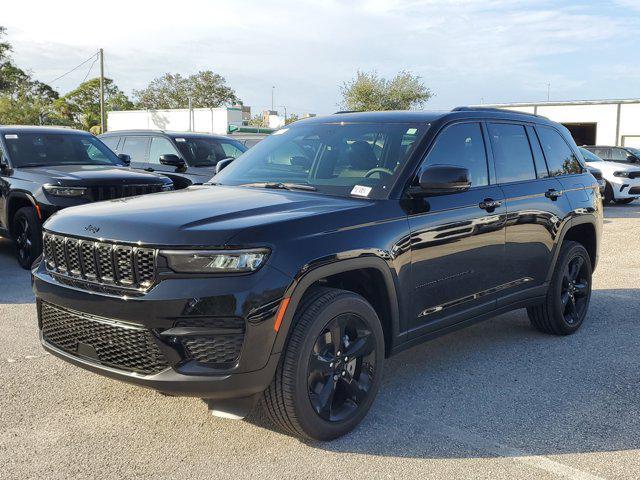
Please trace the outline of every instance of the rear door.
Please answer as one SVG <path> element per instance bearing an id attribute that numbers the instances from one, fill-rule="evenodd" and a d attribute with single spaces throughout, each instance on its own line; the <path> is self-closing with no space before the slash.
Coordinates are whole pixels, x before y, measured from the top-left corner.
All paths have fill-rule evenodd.
<path id="1" fill-rule="evenodd" d="M 532 296 L 535 288 L 542 288 L 552 259 L 555 238 L 560 228 L 562 219 L 570 209 L 567 199 L 563 194 L 563 187 L 557 179 L 550 176 L 539 144 L 532 126 L 514 122 L 492 122 L 487 124 L 492 148 L 497 180 L 505 195 L 507 213 L 505 247 L 505 282 L 498 307 Z"/>
<path id="2" fill-rule="evenodd" d="M 503 284 L 504 258 L 504 223 L 506 210 L 502 190 L 491 181 L 483 129 L 480 122 L 464 122 L 447 126 L 438 136 L 420 168 L 417 179 L 422 170 L 432 165 L 453 165 L 469 169 L 472 187 L 466 192 L 410 200 L 409 218 L 411 237 L 413 298 L 413 335 L 417 336 L 446 327 L 470 317 L 494 310 L 499 288 Z"/>
<path id="3" fill-rule="evenodd" d="M 9 183 L 6 177 L 5 171 L 0 170 L 0 229 L 4 228 L 8 230 L 9 226 L 3 221 L 6 204 L 9 192 Z M 2 142 L 0 139 L 0 163 L 8 161 L 5 155 L 3 149 Z M 8 223 L 9 219 L 6 220 Z"/>
<path id="4" fill-rule="evenodd" d="M 120 152 L 129 155 L 131 159 L 131 167 L 140 169 L 144 169 L 148 171 L 153 171 L 147 164 L 148 151 L 149 145 L 149 136 L 124 136 L 124 137 L 119 146 Z"/>

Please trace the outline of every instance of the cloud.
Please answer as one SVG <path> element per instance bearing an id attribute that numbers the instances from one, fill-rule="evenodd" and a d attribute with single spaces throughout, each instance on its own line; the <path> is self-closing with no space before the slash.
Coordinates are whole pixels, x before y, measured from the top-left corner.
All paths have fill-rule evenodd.
<path id="1" fill-rule="evenodd" d="M 337 1 L 285 0 L 229 2 L 185 1 L 181 3 L 162 1 L 151 3 L 114 0 L 104 9 L 87 8 L 86 2 L 67 1 L 63 10 L 57 2 L 34 0 L 3 12 L 2 24 L 8 26 L 16 60 L 44 81 L 51 80 L 85 59 L 100 46 L 105 49 L 107 74 L 127 91 L 145 86 L 151 79 L 167 71 L 186 73 L 209 68 L 224 75 L 243 100 L 257 111 L 270 105 L 271 86 L 276 85 L 276 105 L 286 104 L 289 111 L 313 111 L 324 114 L 334 110 L 339 100 L 339 86 L 359 70 L 377 69 L 381 75 L 390 76 L 403 69 L 421 75 L 437 95 L 432 104 L 437 108 L 461 103 L 477 103 L 482 96 L 487 101 L 520 100 L 546 94 L 546 81 L 551 81 L 556 92 L 579 90 L 586 83 L 572 58 L 589 54 L 605 62 L 607 50 L 626 38 L 638 38 L 638 14 L 616 15 L 616 9 L 607 13 L 589 6 L 546 1 L 532 2 L 516 0 L 407 0 Z M 54 85 L 64 91 L 74 87 L 87 74 L 84 68 Z"/>

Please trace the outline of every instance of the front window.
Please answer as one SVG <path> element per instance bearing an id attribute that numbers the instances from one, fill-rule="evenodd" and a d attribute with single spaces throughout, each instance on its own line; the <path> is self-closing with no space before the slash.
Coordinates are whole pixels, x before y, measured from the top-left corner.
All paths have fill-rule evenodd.
<path id="1" fill-rule="evenodd" d="M 584 148 L 580 147 L 578 147 L 583 157 L 586 162 L 602 162 L 603 160 L 595 154 Z"/>
<path id="2" fill-rule="evenodd" d="M 189 165 L 197 167 L 211 167 L 216 165 L 222 159 L 231 157 L 236 158 L 248 149 L 239 142 L 232 140 L 202 137 L 177 137 L 173 139 Z"/>
<path id="3" fill-rule="evenodd" d="M 5 134 L 5 139 L 10 157 L 14 167 L 29 167 L 63 165 L 126 165 L 110 149 L 99 140 L 92 136 L 79 134 L 35 133 L 17 133 L 15 134 Z"/>
<path id="4" fill-rule="evenodd" d="M 334 123 L 322 124 L 300 125 L 279 130 L 242 155 L 240 159 L 232 163 L 214 178 L 215 183 L 226 185 L 246 185 L 260 187 L 280 185 L 342 196 L 355 195 L 383 199 L 413 151 L 417 142 L 428 129 L 428 124 L 404 124 L 396 123 L 374 124 L 356 124 Z"/>

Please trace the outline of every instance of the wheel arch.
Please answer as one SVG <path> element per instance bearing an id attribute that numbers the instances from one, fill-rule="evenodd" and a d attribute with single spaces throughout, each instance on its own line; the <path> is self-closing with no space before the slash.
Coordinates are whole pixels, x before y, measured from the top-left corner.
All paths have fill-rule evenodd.
<path id="1" fill-rule="evenodd" d="M 284 295 L 290 299 L 274 346 L 273 353 L 279 353 L 284 349 L 293 325 L 293 319 L 303 297 L 316 285 L 322 285 L 351 291 L 364 297 L 372 306 L 380 319 L 384 334 L 386 356 L 390 353 L 400 331 L 400 311 L 395 276 L 385 260 L 378 257 L 369 256 L 343 260 L 316 267 L 305 272 L 295 281 Z"/>
<path id="2" fill-rule="evenodd" d="M 586 216 L 582 217 L 576 217 L 566 224 L 557 241 L 553 258 L 547 277 L 547 281 L 550 281 L 558 259 L 561 245 L 566 241 L 574 241 L 583 245 L 590 256 L 592 269 L 595 270 L 598 258 L 598 233 L 596 225 L 592 218 Z"/>
<path id="3" fill-rule="evenodd" d="M 6 216 L 6 222 L 7 230 L 12 234 L 13 226 L 13 218 L 18 210 L 23 207 L 31 207 L 36 208 L 37 204 L 34 198 L 29 193 L 20 191 L 14 191 L 16 192 L 11 192 L 7 199 L 5 210 Z"/>

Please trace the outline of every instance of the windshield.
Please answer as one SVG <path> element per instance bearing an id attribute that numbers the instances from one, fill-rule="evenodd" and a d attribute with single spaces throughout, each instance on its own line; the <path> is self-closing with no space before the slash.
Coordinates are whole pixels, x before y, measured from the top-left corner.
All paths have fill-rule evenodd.
<path id="1" fill-rule="evenodd" d="M 240 159 L 236 160 L 214 177 L 213 182 L 225 185 L 243 185 L 270 187 L 277 186 L 301 189 L 342 196 L 354 195 L 375 198 L 384 198 L 419 140 L 428 128 L 429 124 L 404 124 L 394 123 L 372 124 L 348 124 L 340 123 L 300 125 L 279 130 L 246 152 Z"/>
<path id="2" fill-rule="evenodd" d="M 14 167 L 48 166 L 59 165 L 114 165 L 125 166 L 124 162 L 115 155 L 109 148 L 96 138 L 90 135 L 61 133 L 17 133 L 4 135 L 10 158 Z"/>
<path id="3" fill-rule="evenodd" d="M 238 141 L 214 138 L 200 137 L 176 137 L 174 139 L 180 151 L 189 165 L 199 167 L 206 167 L 215 166 L 219 160 L 230 157 L 234 158 L 238 157 L 248 149 Z"/>
<path id="4" fill-rule="evenodd" d="M 633 154 L 635 156 L 640 158 L 640 149 L 635 148 L 627 147 L 627 150 Z"/>
<path id="5" fill-rule="evenodd" d="M 582 153 L 583 157 L 586 162 L 602 162 L 603 160 L 599 157 L 590 151 L 584 148 L 580 147 L 579 148 L 580 152 Z"/>

